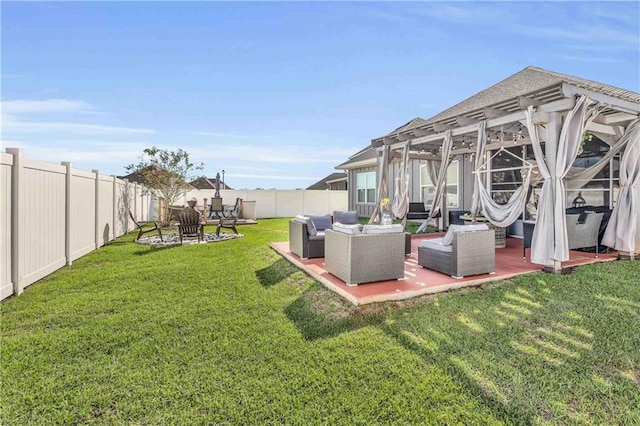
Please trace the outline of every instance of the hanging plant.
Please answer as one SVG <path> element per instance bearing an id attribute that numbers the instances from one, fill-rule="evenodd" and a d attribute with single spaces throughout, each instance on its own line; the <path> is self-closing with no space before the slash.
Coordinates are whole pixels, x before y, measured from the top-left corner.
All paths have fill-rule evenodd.
<path id="1" fill-rule="evenodd" d="M 585 132 L 582 135 L 581 142 L 577 152 L 578 157 L 579 156 L 583 153 L 586 142 L 591 141 L 592 141 L 593 137 L 593 135 L 589 133 Z"/>

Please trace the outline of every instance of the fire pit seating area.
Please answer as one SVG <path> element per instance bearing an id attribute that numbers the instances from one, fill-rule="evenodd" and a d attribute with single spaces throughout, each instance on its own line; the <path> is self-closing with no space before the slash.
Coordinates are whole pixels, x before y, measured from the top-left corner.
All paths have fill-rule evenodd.
<path id="1" fill-rule="evenodd" d="M 457 279 L 465 276 L 489 273 L 495 273 L 495 231 L 484 224 L 473 224 L 471 225 L 451 225 L 444 237 L 422 241 L 418 250 L 418 262 L 419 266 L 437 271 L 451 276 Z"/>
<path id="2" fill-rule="evenodd" d="M 349 286 L 353 286 L 363 283 L 392 280 L 404 277 L 405 236 L 402 225 L 365 225 L 361 227 L 355 224 L 349 225 L 334 222 L 332 229 L 325 230 L 325 270 L 343 281 Z"/>
<path id="3" fill-rule="evenodd" d="M 334 211 L 333 215 L 305 216 L 297 215 L 295 219 L 289 222 L 289 240 L 290 250 L 302 259 L 325 257 L 325 230 L 331 228 L 334 223 L 339 223 L 347 225 L 359 225 L 358 216 L 357 211 Z"/>

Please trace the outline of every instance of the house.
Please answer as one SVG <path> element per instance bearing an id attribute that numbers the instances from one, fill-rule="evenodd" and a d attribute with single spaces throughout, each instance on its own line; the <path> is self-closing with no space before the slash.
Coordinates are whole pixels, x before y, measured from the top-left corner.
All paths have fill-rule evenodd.
<path id="1" fill-rule="evenodd" d="M 216 186 L 216 178 L 214 177 L 212 178 L 202 176 L 190 182 L 190 185 L 197 189 L 206 190 L 212 189 L 214 190 L 216 189 L 215 184 Z M 229 187 L 225 182 L 221 181 L 220 184 L 220 189 L 232 190 L 233 188 Z"/>
<path id="2" fill-rule="evenodd" d="M 306 188 L 306 190 L 347 190 L 347 174 L 339 172 L 334 172 L 315 183 Z"/>
<path id="3" fill-rule="evenodd" d="M 601 158 L 626 125 L 637 115 L 640 108 L 640 94 L 604 84 L 535 67 L 527 67 L 521 71 L 426 120 L 418 117 L 385 135 L 373 139 L 371 145 L 364 148 L 335 168 L 348 173 L 348 180 L 353 183 L 349 189 L 349 209 L 357 210 L 360 216 L 371 216 L 376 204 L 377 170 L 380 148 L 386 144 L 399 149 L 407 140 L 411 140 L 409 201 L 431 204 L 435 187 L 426 170 L 426 159 L 437 157 L 445 130 L 453 130 L 453 160 L 447 171 L 446 188 L 446 210 L 451 211 L 468 211 L 471 207 L 473 188 L 473 161 L 477 123 L 486 120 L 488 133 L 487 159 L 501 146 L 525 160 L 532 160 L 533 154 L 522 114 L 530 104 L 543 109 L 549 105 L 557 110 L 561 103 L 570 103 L 580 92 L 617 107 L 604 112 L 587 130 L 590 135 L 576 161 L 591 164 Z M 580 195 L 591 205 L 612 207 L 615 202 L 614 194 L 618 185 L 617 168 L 618 157 L 613 159 L 611 164 L 595 177 L 594 183 L 578 190 L 567 189 L 567 199 L 569 204 Z M 522 180 L 515 171 L 507 175 L 491 177 L 490 189 L 496 200 L 507 198 Z M 400 165 L 399 161 L 391 161 L 388 169 L 390 198 L 394 192 L 394 180 Z M 492 159 L 493 169 L 518 162 L 514 158 Z"/>
<path id="4" fill-rule="evenodd" d="M 493 203 L 502 205 L 526 183 L 526 205 L 522 210 L 523 219 L 536 219 L 541 208 L 545 212 L 542 225 L 537 219 L 531 260 L 557 271 L 568 256 L 565 215 L 560 213 L 569 208 L 586 206 L 590 209 L 605 209 L 610 213 L 622 191 L 619 181 L 622 153 L 627 143 L 633 148 L 629 151 L 633 157 L 640 144 L 639 137 L 640 94 L 627 90 L 585 79 L 530 66 L 428 119 L 416 118 L 386 135 L 373 139 L 371 144 L 335 168 L 347 171 L 351 184 L 349 190 L 349 208 L 364 216 L 371 216 L 375 210 L 379 170 L 384 160 L 383 152 L 389 150 L 389 162 L 383 170 L 387 170 L 389 198 L 393 198 L 397 173 L 401 163 L 398 159 L 401 150 L 408 148 L 409 201 L 422 202 L 429 208 L 438 189 L 443 191 L 439 201 L 442 228 L 462 213 L 471 209 L 475 185 L 483 185 Z M 633 258 L 633 247 L 640 248 L 640 219 L 625 210 L 626 216 L 617 221 L 619 226 L 629 220 L 630 237 L 618 237 L 617 250 Z M 639 191 L 628 184 L 624 188 L 624 205 L 631 210 Z M 444 159 L 451 162 L 442 178 L 434 165 Z M 634 175 L 636 165 L 632 159 L 624 164 L 626 175 Z M 512 223 L 512 231 L 522 233 L 522 219 Z M 534 177 L 523 179 L 525 169 L 530 170 Z M 434 180 L 434 176 L 444 180 L 439 189 Z M 577 153 L 575 161 L 569 164 L 563 163 Z M 477 159 L 477 147 L 485 147 Z M 590 170 L 584 168 L 597 163 L 598 167 Z M 569 153 L 569 145 L 577 149 Z"/>

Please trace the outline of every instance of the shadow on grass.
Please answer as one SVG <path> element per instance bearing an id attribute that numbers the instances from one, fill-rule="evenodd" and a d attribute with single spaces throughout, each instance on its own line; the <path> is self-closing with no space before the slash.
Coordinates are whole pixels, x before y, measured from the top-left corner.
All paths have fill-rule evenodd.
<path id="1" fill-rule="evenodd" d="M 182 247 L 178 245 L 170 246 L 156 246 L 150 245 L 152 246 L 146 246 L 146 249 L 144 249 L 133 252 L 134 255 L 139 256 L 145 256 L 150 254 L 154 254 L 158 253 L 178 247 Z"/>
<path id="2" fill-rule="evenodd" d="M 312 340 L 334 337 L 346 332 L 354 331 L 363 327 L 381 324 L 383 318 L 378 315 L 366 315 L 360 310 L 324 288 L 317 285 L 312 287 L 284 309 L 285 314 L 295 325 L 305 339 Z"/>
<path id="3" fill-rule="evenodd" d="M 263 287 L 270 287 L 286 279 L 298 270 L 283 258 L 279 259 L 267 267 L 259 270 L 255 272 L 257 278 Z"/>

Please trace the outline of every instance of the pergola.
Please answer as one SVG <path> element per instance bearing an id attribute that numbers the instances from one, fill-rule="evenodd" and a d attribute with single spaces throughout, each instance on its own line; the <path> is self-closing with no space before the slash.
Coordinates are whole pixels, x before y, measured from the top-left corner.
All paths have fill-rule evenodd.
<path id="1" fill-rule="evenodd" d="M 622 141 L 625 149 L 621 163 L 620 194 L 616 209 L 625 209 L 623 223 L 613 213 L 606 243 L 619 251 L 621 255 L 633 258 L 636 247 L 640 209 L 640 187 L 638 183 L 640 171 L 640 135 L 638 121 L 640 113 L 640 94 L 536 68 L 529 67 L 511 77 L 428 120 L 416 119 L 391 134 L 374 139 L 371 144 L 379 150 L 379 170 L 386 168 L 385 162 L 394 157 L 394 153 L 409 147 L 409 158 L 438 161 L 448 161 L 443 156 L 443 149 L 450 152 L 449 158 L 463 154 L 479 154 L 498 149 L 506 144 L 510 147 L 534 144 L 534 150 L 544 140 L 544 154 L 535 155 L 544 178 L 543 192 L 548 192 L 545 201 L 539 207 L 532 251 L 532 260 L 556 272 L 561 269 L 560 263 L 568 258 L 566 223 L 564 219 L 565 200 L 564 195 L 564 178 L 576 157 L 577 146 L 584 131 L 593 134 L 612 147 Z M 625 226 L 627 235 L 622 242 L 616 235 L 616 226 Z M 534 89 L 523 93 L 520 87 Z M 556 82 L 549 85 L 551 78 Z M 388 149 L 390 154 L 382 155 Z"/>

